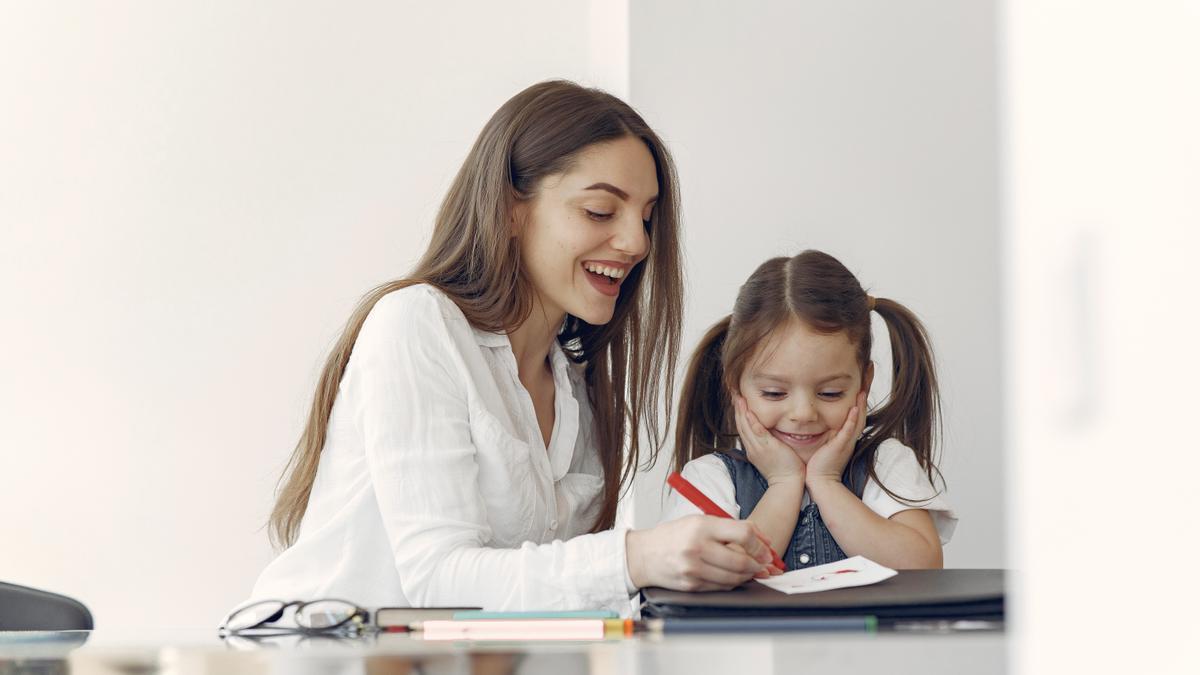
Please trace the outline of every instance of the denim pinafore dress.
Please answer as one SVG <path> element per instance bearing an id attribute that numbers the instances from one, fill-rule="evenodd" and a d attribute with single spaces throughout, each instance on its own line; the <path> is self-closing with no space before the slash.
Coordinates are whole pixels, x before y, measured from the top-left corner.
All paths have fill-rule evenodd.
<path id="1" fill-rule="evenodd" d="M 788 571 L 838 561 L 848 557 L 836 542 L 821 518 L 817 503 L 811 502 L 801 509 L 787 552 L 780 552 Z M 748 459 L 741 449 L 713 452 L 725 464 L 731 476 L 735 490 L 735 497 L 740 509 L 739 518 L 747 519 L 768 488 L 767 481 Z M 843 474 L 842 482 L 861 500 L 866 481 L 866 468 L 852 463 Z"/>

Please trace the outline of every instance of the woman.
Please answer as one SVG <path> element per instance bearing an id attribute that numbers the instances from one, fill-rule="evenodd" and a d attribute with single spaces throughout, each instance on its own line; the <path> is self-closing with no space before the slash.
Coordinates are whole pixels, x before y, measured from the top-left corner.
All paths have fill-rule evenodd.
<path id="1" fill-rule="evenodd" d="M 678 200 L 672 163 L 659 138 L 629 106 L 608 94 L 560 81 L 533 85 L 504 104 L 487 123 L 454 181 L 436 219 L 432 242 L 411 276 L 380 286 L 362 300 L 323 369 L 305 430 L 292 457 L 270 521 L 272 539 L 288 548 L 262 572 L 253 599 L 344 598 L 369 606 L 479 606 L 489 609 L 628 609 L 629 594 L 646 585 L 692 590 L 726 588 L 769 573 L 770 553 L 751 524 L 699 516 L 640 531 L 613 530 L 618 496 L 642 457 L 643 435 L 658 441 L 678 349 L 682 296 L 677 229 Z"/>

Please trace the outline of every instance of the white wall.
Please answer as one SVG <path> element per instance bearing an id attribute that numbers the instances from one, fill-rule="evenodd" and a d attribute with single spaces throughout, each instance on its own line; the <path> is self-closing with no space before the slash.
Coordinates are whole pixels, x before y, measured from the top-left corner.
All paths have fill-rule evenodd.
<path id="1" fill-rule="evenodd" d="M 275 481 L 296 439 L 320 361 L 357 298 L 374 284 L 404 273 L 423 249 L 438 201 L 482 124 L 505 99 L 535 81 L 557 76 L 607 85 L 622 74 L 588 38 L 588 5 L 550 0 L 510 3 L 140 2 L 4 4 L 0 18 L 0 453 L 0 578 L 72 594 L 93 608 L 102 639 L 122 641 L 183 627 L 209 628 L 245 595 L 270 554 L 264 529 Z M 604 29 L 620 38 L 621 22 Z"/>
<path id="2" fill-rule="evenodd" d="M 739 285 L 766 258 L 818 247 L 840 258 L 875 295 L 893 298 L 911 307 L 928 324 L 939 360 L 945 416 L 945 452 L 941 466 L 962 522 L 945 555 L 948 566 L 999 567 L 1004 565 L 1001 313 L 998 254 L 995 17 L 993 3 L 888 2 L 691 2 L 684 0 L 645 0 L 631 5 L 631 99 L 665 137 L 680 166 L 690 282 L 685 334 L 688 352 L 705 328 L 729 311 Z M 661 476 L 668 462 L 661 462 L 654 475 L 643 480 L 637 494 L 637 521 L 653 522 L 661 507 Z M 877 362 L 889 364 L 886 331 L 876 320 Z"/>
<path id="3" fill-rule="evenodd" d="M 1020 673 L 1196 673 L 1200 598 L 1195 561 L 1200 557 L 1194 479 L 1200 472 L 1200 446 L 1194 430 L 1200 365 L 1193 353 L 1198 332 L 1196 272 L 1200 233 L 1200 4 L 1190 1 L 1080 3 L 1057 0 L 1011 0 L 1004 10 L 1005 286 L 1010 320 L 1005 337 L 1010 360 L 1011 460 L 1015 582 L 1013 602 L 1014 663 Z"/>

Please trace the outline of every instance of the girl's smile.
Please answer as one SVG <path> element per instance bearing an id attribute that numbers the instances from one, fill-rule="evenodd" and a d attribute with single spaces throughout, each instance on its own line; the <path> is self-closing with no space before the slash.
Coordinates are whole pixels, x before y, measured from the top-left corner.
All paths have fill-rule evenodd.
<path id="1" fill-rule="evenodd" d="M 827 436 L 827 432 L 814 433 L 810 434 L 795 434 L 782 431 L 776 428 L 771 428 L 770 433 L 778 439 L 790 447 L 799 451 L 819 447 L 823 443 Z"/>

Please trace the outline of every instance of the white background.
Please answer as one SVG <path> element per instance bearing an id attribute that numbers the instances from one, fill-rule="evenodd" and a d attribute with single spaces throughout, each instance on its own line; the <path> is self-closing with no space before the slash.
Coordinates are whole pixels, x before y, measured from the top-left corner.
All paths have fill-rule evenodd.
<path id="1" fill-rule="evenodd" d="M 1195 629 L 1196 582 L 1160 576 L 1148 596 L 1108 573 L 1160 554 L 1195 555 L 1194 526 L 1180 517 L 1200 446 L 1186 429 L 1197 375 L 1185 341 L 1196 332 L 1190 254 L 1197 249 L 1199 12 L 1196 2 L 1131 3 L 993 2 L 694 3 L 531 0 L 517 3 L 221 2 L 6 3 L 0 6 L 0 518 L 0 579 L 67 593 L 85 601 L 96 615 L 99 640 L 117 642 L 168 637 L 179 627 L 207 628 L 244 596 L 271 553 L 264 528 L 276 479 L 298 435 L 318 367 L 357 298 L 372 285 L 404 273 L 423 249 L 441 195 L 483 122 L 510 95 L 536 81 L 558 76 L 608 88 L 631 101 L 668 141 L 681 170 L 690 289 L 685 347 L 729 308 L 739 283 L 765 258 L 816 246 L 839 256 L 876 295 L 899 299 L 927 320 L 940 360 L 946 416 L 943 468 L 962 522 L 946 553 L 949 565 L 1018 568 L 1017 625 L 1041 629 L 1018 655 L 1022 671 L 1062 669 L 1095 634 L 1111 637 L 1091 665 L 1134 666 L 1112 656 L 1113 645 L 1153 644 L 1160 672 L 1183 668 L 1166 639 Z M 643 479 L 624 513 L 639 525 L 655 521 L 662 467 Z M 1183 603 L 1155 603 L 1184 589 Z"/>
<path id="2" fill-rule="evenodd" d="M 134 639 L 178 626 L 212 627 L 245 596 L 272 553 L 264 529 L 277 479 L 301 428 L 320 364 L 358 298 L 373 285 L 404 274 L 424 249 L 437 205 L 482 125 L 497 107 L 523 87 L 551 76 L 588 81 L 592 61 L 587 4 L 549 0 L 514 3 L 145 2 L 8 4 L 0 17 L 0 330 L 0 579 L 78 596 L 95 613 L 100 639 Z"/>

